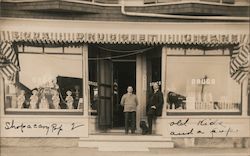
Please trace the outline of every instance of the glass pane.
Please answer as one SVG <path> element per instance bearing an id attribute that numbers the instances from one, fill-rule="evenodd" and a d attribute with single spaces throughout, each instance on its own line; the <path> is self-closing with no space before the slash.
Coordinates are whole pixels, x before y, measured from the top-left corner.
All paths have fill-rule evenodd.
<path id="1" fill-rule="evenodd" d="M 55 52 L 57 54 L 36 54 L 28 53 L 24 54 L 20 53 L 19 58 L 20 67 L 21 71 L 18 73 L 18 77 L 13 81 L 9 81 L 6 77 L 5 86 L 5 104 L 6 112 L 12 111 L 25 110 L 23 109 L 32 111 L 36 110 L 55 110 L 64 109 L 69 111 L 76 109 L 80 109 L 83 101 L 83 99 L 82 64 L 82 57 L 75 55 L 62 55 L 62 47 L 58 47 L 51 51 Z M 37 49 L 36 47 L 32 47 L 33 50 Z M 81 51 L 81 48 L 78 49 Z"/>
<path id="2" fill-rule="evenodd" d="M 202 56 L 198 57 L 192 57 L 178 56 L 180 57 L 169 56 L 167 59 L 167 72 L 168 98 L 168 108 L 173 109 L 184 109 L 192 111 L 198 110 L 223 111 L 240 111 L 241 95 L 241 86 L 233 80 L 230 76 L 230 64 L 230 57 L 219 56 L 207 57 Z"/>

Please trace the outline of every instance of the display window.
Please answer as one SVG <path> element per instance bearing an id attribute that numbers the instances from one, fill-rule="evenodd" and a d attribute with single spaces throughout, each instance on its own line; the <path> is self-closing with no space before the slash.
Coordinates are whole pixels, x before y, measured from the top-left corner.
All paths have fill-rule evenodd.
<path id="1" fill-rule="evenodd" d="M 82 49 L 81 47 L 60 47 L 28 46 L 20 45 L 22 46 L 18 46 L 18 56 L 20 71 L 18 71 L 13 79 L 7 78 L 2 72 L 4 84 L 4 104 L 5 114 L 46 114 L 54 115 L 59 114 L 83 114 L 83 85 L 82 74 L 83 70 Z"/>
<path id="2" fill-rule="evenodd" d="M 167 104 L 168 112 L 197 112 L 201 114 L 200 112 L 204 112 L 207 114 L 212 113 L 210 114 L 218 113 L 239 114 L 241 111 L 241 85 L 231 78 L 230 73 L 230 56 L 224 53 L 219 53 L 222 50 L 213 50 L 214 55 L 206 55 L 205 52 L 201 52 L 201 55 L 173 55 L 169 54 L 167 58 L 167 88 L 168 92 L 167 99 Z M 202 51 L 200 50 L 191 50 L 189 54 L 197 54 L 196 51 Z M 218 53 L 221 55 L 217 55 Z"/>

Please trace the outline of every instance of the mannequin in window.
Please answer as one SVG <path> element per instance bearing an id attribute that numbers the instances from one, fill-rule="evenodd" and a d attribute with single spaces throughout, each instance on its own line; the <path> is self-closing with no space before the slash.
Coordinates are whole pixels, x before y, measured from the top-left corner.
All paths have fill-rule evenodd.
<path id="1" fill-rule="evenodd" d="M 67 91 L 66 93 L 67 95 L 65 101 L 67 102 L 66 105 L 67 103 L 67 108 L 70 109 L 74 109 L 73 105 L 74 101 L 73 97 L 72 96 L 72 92 L 71 91 Z"/>
<path id="2" fill-rule="evenodd" d="M 59 93 L 55 90 L 52 98 L 53 104 L 53 108 L 56 109 L 60 109 L 60 105 L 58 104 L 60 104 L 60 100 Z"/>
<path id="3" fill-rule="evenodd" d="M 38 95 L 38 91 L 37 90 L 33 90 L 32 93 L 33 94 L 30 98 L 30 109 L 36 109 L 37 107 L 38 99 L 39 101 Z"/>
<path id="4" fill-rule="evenodd" d="M 43 94 L 42 97 L 41 101 L 39 105 L 39 109 L 49 109 L 49 105 L 48 101 L 45 96 L 45 94 Z"/>

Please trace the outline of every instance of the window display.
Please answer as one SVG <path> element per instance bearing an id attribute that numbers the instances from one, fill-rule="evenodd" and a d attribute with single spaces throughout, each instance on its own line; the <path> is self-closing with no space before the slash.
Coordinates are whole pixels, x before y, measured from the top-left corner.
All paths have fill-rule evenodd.
<path id="1" fill-rule="evenodd" d="M 65 55 L 60 52 L 51 54 L 45 54 L 35 53 L 34 48 L 30 48 L 34 51 L 31 53 L 20 52 L 19 55 L 20 68 L 21 68 L 20 72 L 17 72 L 15 80 L 9 80 L 8 78 L 4 78 L 4 82 L 5 100 L 4 104 L 5 108 L 5 113 L 16 114 L 22 114 L 19 112 L 26 112 L 24 113 L 34 112 L 38 113 L 49 112 L 74 112 L 83 112 L 82 108 L 83 96 L 82 65 L 81 48 L 74 48 L 79 51 L 79 53 L 69 54 Z M 40 49 L 37 46 L 36 49 Z"/>
<path id="2" fill-rule="evenodd" d="M 239 84 L 230 77 L 229 64 L 230 66 L 230 57 L 228 56 L 168 56 L 167 61 L 167 80 L 168 92 L 167 101 L 168 107 L 167 105 L 168 112 L 241 112 L 241 85 Z"/>

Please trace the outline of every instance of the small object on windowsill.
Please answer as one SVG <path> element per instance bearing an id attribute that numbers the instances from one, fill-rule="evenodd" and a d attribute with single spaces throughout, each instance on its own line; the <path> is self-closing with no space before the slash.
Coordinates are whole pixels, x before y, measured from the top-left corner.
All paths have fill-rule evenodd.
<path id="1" fill-rule="evenodd" d="M 55 89 L 54 94 L 52 98 L 53 104 L 54 109 L 60 109 L 60 104 L 59 106 L 60 102 L 59 94 Z"/>
<path id="2" fill-rule="evenodd" d="M 39 105 L 39 109 L 49 109 L 49 105 L 48 101 L 45 96 L 46 95 L 43 95 L 41 101 Z"/>
<path id="3" fill-rule="evenodd" d="M 22 107 L 23 109 L 23 105 L 25 101 L 25 92 L 26 91 L 22 90 L 21 89 L 20 94 L 17 99 L 17 108 L 21 109 Z"/>
<path id="4" fill-rule="evenodd" d="M 67 96 L 65 99 L 66 103 L 67 101 L 66 105 L 67 103 L 67 108 L 70 109 L 74 109 L 73 105 L 74 101 L 73 97 L 72 96 L 71 97 L 72 93 L 71 91 L 68 91 L 66 92 Z"/>
<path id="5" fill-rule="evenodd" d="M 172 109 L 171 104 L 168 104 L 167 109 L 171 110 Z"/>
<path id="6" fill-rule="evenodd" d="M 214 102 L 214 109 L 219 110 L 217 109 L 221 109 L 218 102 Z"/>
<path id="7" fill-rule="evenodd" d="M 175 110 L 175 104 L 172 104 L 172 109 Z"/>
<path id="8" fill-rule="evenodd" d="M 37 90 L 33 90 L 32 93 L 33 94 L 30 98 L 30 104 L 29 108 L 32 109 L 37 109 L 37 104 L 39 99 L 38 96 L 38 91 Z"/>
<path id="9" fill-rule="evenodd" d="M 79 98 L 79 103 L 78 101 L 77 109 L 83 109 L 83 98 Z"/>

